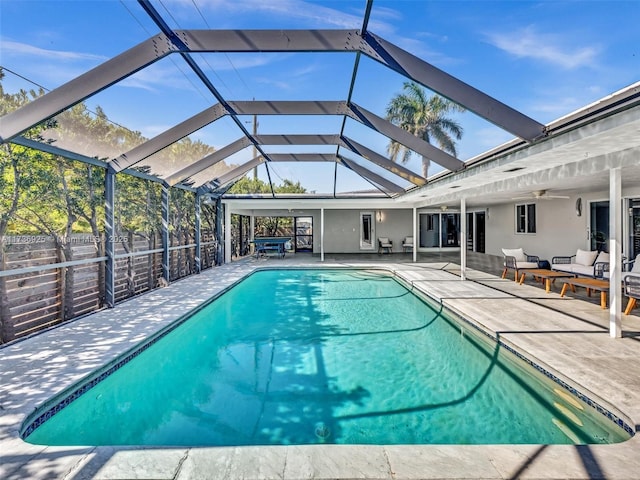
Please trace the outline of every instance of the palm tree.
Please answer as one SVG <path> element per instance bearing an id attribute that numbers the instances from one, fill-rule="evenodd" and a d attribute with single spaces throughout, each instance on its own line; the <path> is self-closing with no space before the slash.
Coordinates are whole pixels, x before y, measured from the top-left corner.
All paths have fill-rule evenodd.
<path id="1" fill-rule="evenodd" d="M 421 86 L 414 82 L 405 82 L 403 86 L 404 92 L 391 99 L 386 110 L 386 119 L 430 144 L 433 139 L 441 149 L 457 157 L 455 140 L 460 140 L 463 133 L 462 127 L 454 120 L 446 116 L 451 112 L 465 112 L 463 107 L 445 98 L 435 95 L 429 97 Z M 399 157 L 402 163 L 406 163 L 414 152 L 403 145 L 392 140 L 386 149 L 392 161 L 397 161 Z M 430 160 L 422 156 L 422 176 L 427 178 Z"/>

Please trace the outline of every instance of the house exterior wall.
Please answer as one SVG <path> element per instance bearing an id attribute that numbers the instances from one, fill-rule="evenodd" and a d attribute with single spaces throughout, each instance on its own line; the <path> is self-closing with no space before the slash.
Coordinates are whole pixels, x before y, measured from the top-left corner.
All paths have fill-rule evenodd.
<path id="1" fill-rule="evenodd" d="M 539 256 L 541 260 L 551 260 L 553 256 L 575 255 L 577 248 L 589 250 L 591 246 L 590 237 L 590 202 L 609 202 L 609 191 L 580 194 L 582 201 L 582 216 L 577 216 L 575 207 L 578 196 L 572 196 L 568 199 L 561 199 L 530 201 L 524 199 L 521 203 L 536 203 L 536 234 L 520 234 L 515 232 L 515 207 L 517 203 L 498 205 L 491 205 L 486 223 L 486 253 L 495 255 L 502 256 L 501 248 L 517 248 L 522 247 L 526 253 Z M 623 250 L 626 245 L 628 217 L 623 209 Z M 637 187 L 623 192 L 623 198 L 637 198 L 640 194 Z"/>
<path id="2" fill-rule="evenodd" d="M 387 237 L 393 241 L 393 252 L 402 252 L 402 241 L 404 237 L 412 235 L 412 209 L 354 209 L 352 210 L 325 210 L 325 234 L 324 245 L 326 253 L 366 253 L 377 252 L 377 238 L 382 237 Z M 374 241 L 374 250 L 361 250 L 360 245 L 360 212 L 372 212 L 375 218 L 373 235 Z M 316 250 L 316 244 L 314 238 L 314 252 L 319 252 L 319 241 L 320 223 L 313 227 L 318 237 L 318 245 Z M 382 220 L 378 221 L 375 216 L 376 212 L 382 212 Z"/>
<path id="3" fill-rule="evenodd" d="M 521 248 L 529 254 L 538 255 L 541 260 L 551 260 L 552 256 L 574 254 L 578 248 L 584 249 L 589 245 L 586 236 L 588 205 L 583 197 L 583 209 L 582 216 L 578 217 L 575 212 L 575 204 L 576 198 L 557 200 L 522 201 L 524 203 L 536 203 L 536 233 L 528 234 L 516 233 L 516 216 L 515 212 L 517 203 L 491 206 L 486 221 L 486 253 L 495 255 L 502 256 L 502 248 Z"/>
<path id="4" fill-rule="evenodd" d="M 487 208 L 485 240 L 485 253 L 502 257 L 501 248 L 522 248 L 528 253 L 550 261 L 554 255 L 574 255 L 577 249 L 589 249 L 590 201 L 609 201 L 609 191 L 604 190 L 572 196 L 568 199 L 530 200 L 520 200 L 505 204 L 491 205 Z M 372 208 L 325 208 L 324 253 L 366 253 L 377 252 L 377 238 L 388 237 L 394 242 L 393 252 L 402 252 L 401 244 L 404 237 L 413 235 L 413 208 L 382 208 L 373 205 Z M 299 211 L 278 209 L 266 210 L 241 210 L 241 214 L 267 216 L 313 216 L 313 254 L 321 254 L 321 210 L 305 208 Z M 517 204 L 536 203 L 536 234 L 520 234 L 515 232 L 515 208 Z M 371 212 L 374 216 L 374 250 L 364 250 L 360 248 L 360 216 L 361 212 Z M 623 198 L 640 198 L 640 185 L 630 185 L 622 191 Z M 629 235 L 626 223 L 629 219 L 623 209 L 623 254 L 627 246 Z M 578 195 L 582 200 L 582 215 L 577 217 L 575 208 Z M 418 209 L 417 213 L 436 213 L 440 210 L 426 207 Z M 481 206 L 467 208 L 468 212 L 477 211 Z M 377 212 L 382 212 L 382 221 L 377 221 Z M 449 206 L 449 212 L 457 212 L 456 208 Z"/>

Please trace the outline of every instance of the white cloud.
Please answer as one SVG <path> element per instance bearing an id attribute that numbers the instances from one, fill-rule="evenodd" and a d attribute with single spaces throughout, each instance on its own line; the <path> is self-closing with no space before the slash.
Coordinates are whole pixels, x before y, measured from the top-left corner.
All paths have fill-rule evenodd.
<path id="1" fill-rule="evenodd" d="M 200 0 L 199 5 L 201 10 L 209 8 L 219 11 L 224 10 L 238 15 L 246 12 L 254 14 L 261 12 L 267 14 L 280 15 L 290 19 L 294 18 L 315 23 L 322 26 L 330 26 L 349 29 L 358 28 L 362 25 L 362 16 L 350 14 L 343 11 L 312 3 L 299 0 L 278 0 L 274 1 L 256 0 Z M 177 2 L 183 4 L 187 7 L 187 2 Z"/>
<path id="2" fill-rule="evenodd" d="M 364 16 L 364 3 L 346 2 L 335 2 L 336 5 L 340 5 L 340 9 L 302 0 L 277 0 L 273 1 L 257 0 L 199 0 L 198 5 L 205 18 L 225 14 L 229 15 L 262 14 L 273 19 L 284 18 L 288 21 L 295 19 L 300 28 L 322 28 L 361 29 Z M 420 39 L 399 34 L 397 26 L 402 19 L 402 12 L 393 8 L 374 4 L 368 27 L 369 31 L 378 35 L 406 50 L 433 63 L 446 64 L 458 63 L 458 61 L 431 49 Z M 193 15 L 193 4 L 191 0 L 173 0 L 172 6 L 180 9 L 179 15 Z M 424 38 L 432 34 L 423 31 L 419 36 Z"/>
<path id="3" fill-rule="evenodd" d="M 287 55 L 279 54 L 259 54 L 243 53 L 241 54 L 228 54 L 224 55 L 214 54 L 213 55 L 203 54 L 201 60 L 195 57 L 198 62 L 206 70 L 210 68 L 215 71 L 222 71 L 239 70 L 265 66 L 283 59 Z"/>
<path id="4" fill-rule="evenodd" d="M 559 96 L 548 102 L 539 102 L 532 107 L 535 112 L 547 114 L 554 118 L 560 116 L 584 106 L 584 102 L 580 99 L 566 95 L 564 96 Z"/>
<path id="5" fill-rule="evenodd" d="M 531 58 L 558 65 L 567 69 L 574 69 L 582 67 L 592 67 L 600 50 L 597 46 L 571 47 L 566 45 L 567 41 L 562 36 L 555 34 L 548 34 L 537 32 L 533 25 L 516 31 L 505 33 L 491 33 L 486 35 L 489 42 L 496 47 L 520 58 Z"/>
<path id="6" fill-rule="evenodd" d="M 291 74 L 292 77 L 303 77 L 317 72 L 322 69 L 322 66 L 315 63 L 311 63 L 313 64 L 304 65 L 294 70 Z"/>
<path id="7" fill-rule="evenodd" d="M 168 64 L 160 64 L 156 63 L 149 66 L 120 81 L 117 85 L 125 87 L 138 88 L 145 90 L 154 92 L 164 90 L 168 87 L 187 88 L 188 82 L 186 78 L 176 69 L 170 68 Z"/>
<path id="8" fill-rule="evenodd" d="M 78 52 L 54 50 L 48 50 L 24 43 L 16 42 L 4 39 L 0 39 L 0 49 L 4 55 L 25 55 L 43 58 L 51 60 L 72 61 L 82 61 L 87 60 L 103 62 L 108 58 L 103 56 Z"/>
<path id="9" fill-rule="evenodd" d="M 271 78 L 263 77 L 259 77 L 254 80 L 260 84 L 272 86 L 281 90 L 292 90 L 292 86 L 289 82 L 275 80 Z"/>

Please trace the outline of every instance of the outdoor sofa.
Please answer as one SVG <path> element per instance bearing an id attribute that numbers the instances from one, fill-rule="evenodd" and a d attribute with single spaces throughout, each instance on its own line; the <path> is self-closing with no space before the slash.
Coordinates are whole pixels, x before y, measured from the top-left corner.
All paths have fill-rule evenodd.
<path id="1" fill-rule="evenodd" d="M 572 273 L 578 276 L 594 278 L 601 278 L 606 277 L 605 272 L 608 272 L 609 262 L 609 254 L 605 252 L 591 251 L 577 249 L 576 254 L 571 256 L 556 256 L 552 258 L 551 269 L 557 271 Z"/>

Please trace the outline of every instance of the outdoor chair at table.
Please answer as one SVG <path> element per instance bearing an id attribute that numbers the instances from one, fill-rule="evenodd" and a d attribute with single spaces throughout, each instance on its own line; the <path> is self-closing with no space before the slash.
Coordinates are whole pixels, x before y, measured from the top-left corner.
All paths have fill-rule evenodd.
<path id="1" fill-rule="evenodd" d="M 378 252 L 379 254 L 386 253 L 392 253 L 393 246 L 393 242 L 387 237 L 379 237 L 378 242 Z"/>
<path id="2" fill-rule="evenodd" d="M 403 252 L 406 253 L 412 251 L 413 251 L 414 245 L 414 241 L 412 236 L 409 236 L 405 237 L 402 243 Z"/>
<path id="3" fill-rule="evenodd" d="M 633 260 L 629 261 L 623 261 L 623 270 L 622 275 L 623 279 L 628 275 L 640 275 L 640 253 Z"/>
<path id="4" fill-rule="evenodd" d="M 638 299 L 640 299 L 640 273 L 628 273 L 624 276 L 623 283 L 624 289 L 624 293 L 629 299 L 627 306 L 624 312 L 625 315 L 630 315 L 632 310 L 636 305 Z M 636 257 L 636 263 L 638 260 Z"/>
<path id="5" fill-rule="evenodd" d="M 522 248 L 512 249 L 507 249 L 503 248 L 502 250 L 504 257 L 504 268 L 502 278 L 506 278 L 508 270 L 514 270 L 515 281 L 518 282 L 520 278 L 520 271 L 530 269 L 539 269 L 539 257 L 534 255 L 530 255 L 524 252 Z"/>

